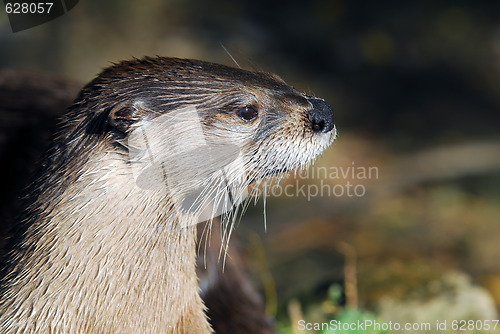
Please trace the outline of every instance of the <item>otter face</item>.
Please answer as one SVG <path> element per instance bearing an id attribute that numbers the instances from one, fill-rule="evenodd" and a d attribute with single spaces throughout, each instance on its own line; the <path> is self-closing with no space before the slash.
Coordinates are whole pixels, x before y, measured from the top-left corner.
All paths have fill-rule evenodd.
<path id="1" fill-rule="evenodd" d="M 120 85 L 120 77 L 125 74 L 130 85 L 130 75 L 135 78 L 128 94 L 122 96 L 123 102 L 113 107 L 109 113 L 108 123 L 116 129 L 127 134 L 127 143 L 137 186 L 151 190 L 166 185 L 182 212 L 197 213 L 200 222 L 216 216 L 244 200 L 247 186 L 271 176 L 278 176 L 308 165 L 334 141 L 336 134 L 332 108 L 322 99 L 305 95 L 297 91 L 275 75 L 232 68 L 226 66 L 198 61 L 167 58 L 147 58 L 117 65 L 105 74 L 114 78 L 110 85 Z M 114 90 L 108 86 L 111 95 Z"/>
<path id="2" fill-rule="evenodd" d="M 254 85 L 249 85 L 239 82 L 229 84 L 221 94 L 233 96 L 233 100 L 206 113 L 202 113 L 204 129 L 208 137 L 213 137 L 228 143 L 233 143 L 239 148 L 245 165 L 244 169 L 249 180 L 255 181 L 270 176 L 282 174 L 308 165 L 336 139 L 336 129 L 334 123 L 332 108 L 322 99 L 305 95 L 288 86 L 280 79 L 272 75 L 261 73 L 252 73 Z"/>

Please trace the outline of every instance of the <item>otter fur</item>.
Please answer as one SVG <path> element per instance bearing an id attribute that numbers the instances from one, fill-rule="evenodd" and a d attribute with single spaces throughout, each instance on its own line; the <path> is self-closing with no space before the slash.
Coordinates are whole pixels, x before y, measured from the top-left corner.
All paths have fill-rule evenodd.
<path id="1" fill-rule="evenodd" d="M 0 278 L 0 333 L 208 333 L 212 330 L 205 316 L 205 308 L 199 295 L 196 273 L 196 225 L 199 221 L 190 213 L 181 213 L 170 187 L 151 190 L 138 187 L 131 169 L 130 147 L 123 144 L 131 133 L 151 121 L 185 107 L 195 107 L 202 129 L 215 138 L 225 140 L 236 139 L 241 151 L 241 165 L 246 173 L 234 178 L 250 183 L 307 165 L 335 139 L 332 110 L 325 102 L 296 91 L 274 75 L 248 71 L 200 61 L 158 57 L 122 62 L 105 70 L 84 88 L 62 119 L 60 129 L 29 190 L 24 213 L 16 227 L 16 233 L 9 246 Z M 248 110 L 255 111 L 249 117 Z"/>

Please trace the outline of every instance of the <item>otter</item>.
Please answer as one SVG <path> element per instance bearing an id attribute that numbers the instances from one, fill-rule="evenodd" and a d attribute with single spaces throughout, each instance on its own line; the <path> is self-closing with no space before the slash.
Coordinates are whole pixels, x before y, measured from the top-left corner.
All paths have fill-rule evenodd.
<path id="1" fill-rule="evenodd" d="M 77 96 L 83 85 L 79 83 L 48 74 L 11 70 L 0 70 L 0 117 L 2 121 L 0 128 L 0 168 L 3 175 L 10 175 L 3 183 L 0 205 L 0 260 L 2 257 L 4 244 L 17 217 L 22 210 L 20 198 L 23 191 L 29 184 L 29 177 L 38 161 L 48 147 L 50 135 L 56 127 L 58 118 Z M 252 334 L 256 333 L 267 334 L 276 333 L 272 319 L 267 314 L 261 297 L 256 288 L 253 276 L 248 264 L 239 256 L 238 237 L 232 237 L 227 252 L 230 256 L 224 261 L 218 260 L 222 243 L 219 219 L 208 222 L 197 226 L 198 234 L 197 249 L 204 249 L 198 252 L 197 263 L 197 272 L 202 300 L 206 306 L 208 319 L 214 331 L 219 334 Z M 204 234 L 207 224 L 210 224 L 211 235 Z"/>
<path id="2" fill-rule="evenodd" d="M 238 69 L 203 61 L 157 57 L 122 62 L 106 69 L 85 87 L 61 119 L 60 128 L 30 188 L 23 215 L 18 223 L 0 274 L 0 332 L 5 333 L 212 333 L 199 292 L 196 271 L 196 224 L 216 216 L 237 217 L 229 208 L 242 202 L 247 186 L 309 165 L 336 137 L 332 108 L 323 100 L 297 91 L 275 75 Z"/>

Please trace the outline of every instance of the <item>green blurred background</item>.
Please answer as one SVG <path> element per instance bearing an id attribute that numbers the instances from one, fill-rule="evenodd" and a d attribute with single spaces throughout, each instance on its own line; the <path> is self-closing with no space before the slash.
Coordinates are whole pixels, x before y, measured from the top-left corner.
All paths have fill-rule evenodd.
<path id="1" fill-rule="evenodd" d="M 192 0 L 104 1 L 81 0 L 77 6 L 64 16 L 35 28 L 12 34 L 6 13 L 0 14 L 0 67 L 50 73 L 84 84 L 112 62 L 147 55 L 188 57 L 235 66 L 229 54 L 244 68 L 274 72 L 298 89 L 324 98 L 334 107 L 336 124 L 340 134 L 336 144 L 317 161 L 316 167 L 377 167 L 379 178 L 292 178 L 284 183 L 295 186 L 315 184 L 345 185 L 348 181 L 367 190 L 364 196 L 269 197 L 267 204 L 267 231 L 264 230 L 262 201 L 248 211 L 236 232 L 266 298 L 269 313 L 277 316 L 285 332 L 293 330 L 289 326 L 298 316 L 314 321 L 339 317 L 347 308 L 373 312 L 380 319 L 407 321 L 498 318 L 500 296 L 500 1 L 423 1 L 408 3 L 348 1 L 196 1 Z"/>

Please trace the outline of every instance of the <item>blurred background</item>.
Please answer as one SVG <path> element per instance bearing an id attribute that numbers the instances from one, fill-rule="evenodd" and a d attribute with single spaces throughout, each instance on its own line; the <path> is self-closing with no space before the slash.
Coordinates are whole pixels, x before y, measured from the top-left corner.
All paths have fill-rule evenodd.
<path id="1" fill-rule="evenodd" d="M 293 196 L 272 196 L 267 199 L 267 232 L 264 228 L 262 201 L 248 210 L 235 233 L 266 300 L 268 313 L 276 317 L 281 333 L 297 332 L 296 320 L 319 321 L 373 318 L 388 321 L 435 323 L 442 320 L 498 319 L 500 297 L 500 1 L 421 1 L 410 3 L 347 1 L 221 1 L 202 2 L 193 0 L 103 1 L 80 0 L 78 5 L 60 18 L 28 30 L 12 34 L 6 13 L 0 14 L 0 68 L 47 73 L 84 85 L 112 62 L 148 55 L 187 57 L 236 66 L 228 52 L 242 68 L 273 72 L 298 89 L 323 98 L 334 107 L 339 139 L 314 165 L 317 175 L 291 177 L 282 184 L 291 186 Z M 350 184 L 357 194 L 347 194 Z"/>

